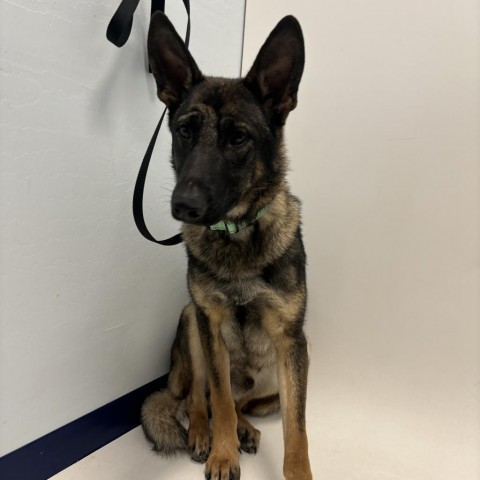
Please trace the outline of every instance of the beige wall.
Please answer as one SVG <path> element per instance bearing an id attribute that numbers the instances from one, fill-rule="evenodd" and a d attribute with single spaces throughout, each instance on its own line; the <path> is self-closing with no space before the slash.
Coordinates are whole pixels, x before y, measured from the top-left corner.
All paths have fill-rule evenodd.
<path id="1" fill-rule="evenodd" d="M 299 96 L 299 106 L 288 121 L 287 143 L 292 165 L 291 184 L 304 203 L 304 228 L 309 260 L 309 292 L 308 330 L 313 347 L 309 413 L 309 430 L 318 433 L 310 448 L 315 455 L 322 455 L 322 471 L 315 472 L 317 478 L 339 479 L 478 480 L 480 476 L 480 409 L 480 319 L 479 232 L 480 204 L 479 7 L 474 0 L 397 1 L 305 0 L 251 0 L 247 4 L 243 71 L 247 72 L 258 49 L 275 23 L 285 14 L 295 14 L 302 24 L 306 40 L 306 69 Z"/>

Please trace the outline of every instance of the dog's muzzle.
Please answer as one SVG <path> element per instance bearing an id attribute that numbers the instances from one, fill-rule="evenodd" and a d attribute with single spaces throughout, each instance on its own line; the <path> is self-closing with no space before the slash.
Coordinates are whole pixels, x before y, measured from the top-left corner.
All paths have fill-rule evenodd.
<path id="1" fill-rule="evenodd" d="M 188 223 L 202 223 L 208 209 L 209 199 L 209 193 L 207 189 L 194 181 L 190 180 L 188 182 L 177 184 L 173 192 L 171 204 L 172 214 L 175 219 Z"/>

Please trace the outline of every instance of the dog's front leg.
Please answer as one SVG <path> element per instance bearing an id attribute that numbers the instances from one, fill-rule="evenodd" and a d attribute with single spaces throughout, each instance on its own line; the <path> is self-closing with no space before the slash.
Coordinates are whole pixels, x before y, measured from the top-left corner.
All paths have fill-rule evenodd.
<path id="1" fill-rule="evenodd" d="M 285 315 L 287 311 L 292 309 L 292 305 L 279 309 L 270 309 L 263 313 L 263 324 L 273 340 L 277 351 L 277 369 L 285 448 L 283 472 L 286 480 L 312 480 L 312 476 L 309 459 L 305 417 L 308 364 L 307 342 L 303 332 L 301 319 L 294 315 Z"/>
<path id="2" fill-rule="evenodd" d="M 197 307 L 197 319 L 207 366 L 207 373 L 210 390 L 210 398 L 212 414 L 212 449 L 206 465 L 205 475 L 208 480 L 238 480 L 240 476 L 239 455 L 239 443 L 237 433 L 237 419 L 234 402 L 231 391 L 229 354 L 221 333 L 221 323 L 232 314 L 227 307 L 216 305 Z"/>

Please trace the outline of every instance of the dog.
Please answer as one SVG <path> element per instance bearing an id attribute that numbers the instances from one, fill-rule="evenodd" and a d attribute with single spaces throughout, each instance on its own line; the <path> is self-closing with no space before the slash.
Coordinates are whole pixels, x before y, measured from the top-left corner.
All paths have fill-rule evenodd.
<path id="1" fill-rule="evenodd" d="M 171 368 L 166 389 L 152 394 L 144 402 L 141 413 L 143 431 L 155 450 L 168 455 L 180 450 L 188 451 L 194 461 L 206 462 L 205 477 L 212 480 L 236 480 L 240 478 L 239 451 L 256 453 L 261 435 L 244 415 L 263 416 L 281 409 L 285 449 L 283 471 L 286 480 L 311 480 L 312 476 L 309 462 L 305 415 L 308 363 L 307 341 L 303 329 L 307 295 L 305 265 L 306 257 L 302 240 L 299 200 L 291 194 L 286 179 L 287 164 L 282 131 L 289 112 L 296 107 L 298 89 L 304 66 L 304 42 L 301 28 L 295 17 L 287 16 L 278 23 L 261 48 L 246 78 L 230 79 L 204 76 L 167 17 L 159 12 L 153 15 L 148 36 L 149 62 L 156 81 L 158 98 L 167 106 L 172 137 L 172 163 L 176 179 L 171 201 L 172 217 L 182 222 L 182 234 L 188 257 L 188 287 L 192 300 L 182 311 L 171 353 Z M 182 424 L 182 417 L 188 418 L 188 431 Z"/>

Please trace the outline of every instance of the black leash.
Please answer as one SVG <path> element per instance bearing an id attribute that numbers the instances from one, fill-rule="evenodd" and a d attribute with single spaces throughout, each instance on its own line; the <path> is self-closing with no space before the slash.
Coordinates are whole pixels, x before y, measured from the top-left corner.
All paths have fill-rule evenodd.
<path id="1" fill-rule="evenodd" d="M 165 108 L 148 146 L 139 170 L 134 190 L 132 207 L 135 223 L 140 233 L 147 239 L 155 243 L 167 246 L 179 244 L 183 241 L 180 233 L 172 237 L 164 240 L 159 240 L 155 239 L 146 226 L 143 212 L 143 199 L 145 182 L 151 158 L 157 138 L 165 116 L 167 109 Z M 136 9 L 140 0 L 123 0 L 109 23 L 107 30 L 107 39 L 118 47 L 123 46 L 128 39 L 131 31 L 135 9 Z M 187 15 L 187 26 L 185 38 L 185 44 L 188 49 L 190 36 L 190 5 L 189 0 L 182 0 L 184 4 Z M 152 0 L 151 14 L 158 10 L 164 11 L 165 7 L 165 0 Z"/>
<path id="2" fill-rule="evenodd" d="M 127 41 L 131 32 L 133 20 L 133 16 L 140 0 L 123 0 L 113 16 L 107 28 L 106 36 L 108 40 L 119 48 L 123 46 Z M 151 16 L 156 11 L 165 11 L 165 0 L 151 0 Z M 183 2 L 187 11 L 188 21 L 187 32 L 189 36 L 190 13 L 189 0 Z"/>
<path id="3" fill-rule="evenodd" d="M 138 230 L 145 238 L 155 243 L 167 246 L 178 244 L 182 242 L 181 234 L 174 235 L 174 236 L 164 240 L 159 240 L 155 239 L 146 226 L 143 211 L 143 199 L 145 182 L 151 158 L 157 137 L 164 119 L 167 109 L 165 108 L 157 126 L 151 139 L 139 170 L 134 190 L 132 207 L 134 219 Z"/>

